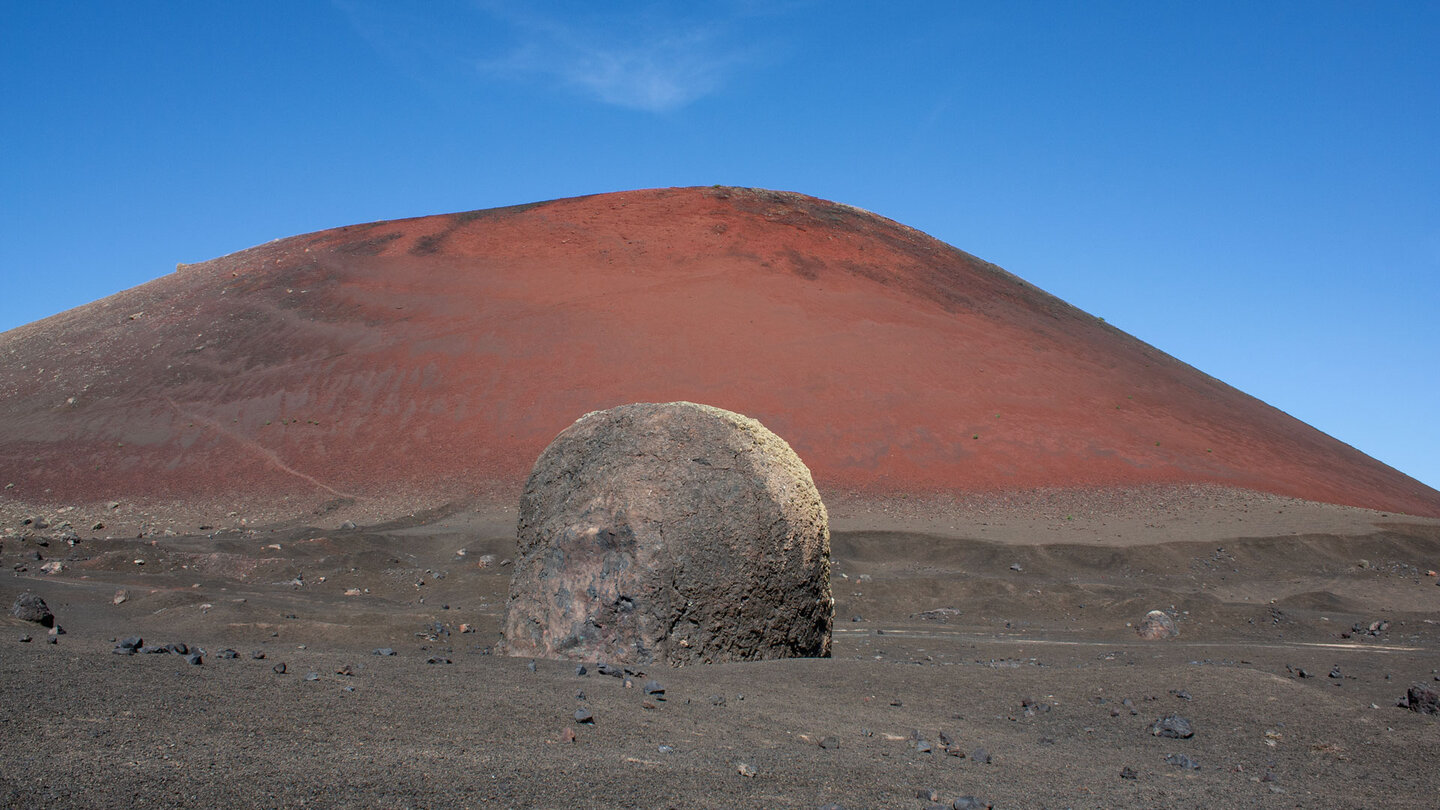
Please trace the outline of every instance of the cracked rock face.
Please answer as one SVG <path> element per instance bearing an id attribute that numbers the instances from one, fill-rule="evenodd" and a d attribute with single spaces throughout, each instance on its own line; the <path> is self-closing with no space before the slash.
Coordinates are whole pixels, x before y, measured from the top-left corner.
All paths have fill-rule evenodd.
<path id="1" fill-rule="evenodd" d="M 753 419 L 710 406 L 679 403 L 626 405 L 584 416 L 560 434 L 538 458 L 522 496 L 518 529 L 519 552 L 504 623 L 505 649 L 510 655 L 565 658 L 615 663 L 684 665 L 690 663 L 829 655 L 833 610 L 829 579 L 828 515 L 805 465 L 784 441 Z"/>

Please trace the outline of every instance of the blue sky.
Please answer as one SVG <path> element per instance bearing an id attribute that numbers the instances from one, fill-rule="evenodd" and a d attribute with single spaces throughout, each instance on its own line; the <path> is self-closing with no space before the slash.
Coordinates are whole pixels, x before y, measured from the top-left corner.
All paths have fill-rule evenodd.
<path id="1" fill-rule="evenodd" d="M 328 3 L 8 3 L 3 10 L 0 50 L 0 331 L 165 275 L 178 262 L 200 261 L 283 236 L 365 221 L 457 211 L 631 188 L 723 184 L 797 190 L 873 210 L 976 254 L 1435 487 L 1440 487 L 1440 42 L 1440 3 L 985 3 L 737 2 L 632 4 L 335 0 Z"/>

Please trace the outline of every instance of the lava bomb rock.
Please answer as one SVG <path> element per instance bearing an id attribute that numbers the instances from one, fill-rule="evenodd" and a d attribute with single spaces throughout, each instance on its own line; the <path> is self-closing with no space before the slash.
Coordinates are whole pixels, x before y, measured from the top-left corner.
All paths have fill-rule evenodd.
<path id="1" fill-rule="evenodd" d="M 1168 614 L 1161 610 L 1150 610 L 1136 629 L 1138 635 L 1144 640 L 1161 640 L 1173 638 L 1180 634 L 1174 621 Z"/>
<path id="2" fill-rule="evenodd" d="M 54 627 L 54 616 L 43 598 L 30 592 L 25 592 L 18 596 L 12 606 L 11 615 L 22 620 L 40 624 L 46 627 Z"/>
<path id="3" fill-rule="evenodd" d="M 786 442 L 753 419 L 707 405 L 638 403 L 587 414 L 561 433 L 538 458 L 522 496 L 518 529 L 519 551 L 504 623 L 505 651 L 514 656 L 601 660 L 619 664 L 692 663 L 829 655 L 834 611 L 829 581 L 830 549 L 827 513 L 807 468 Z"/>

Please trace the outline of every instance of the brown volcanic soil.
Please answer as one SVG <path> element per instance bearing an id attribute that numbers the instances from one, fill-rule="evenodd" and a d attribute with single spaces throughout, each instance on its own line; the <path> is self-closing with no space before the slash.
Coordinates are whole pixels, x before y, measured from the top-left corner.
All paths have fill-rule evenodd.
<path id="1" fill-rule="evenodd" d="M 329 519 L 393 517 L 455 501 L 512 504 L 534 458 L 552 437 L 584 412 L 636 401 L 693 400 L 752 415 L 789 441 L 811 468 L 824 496 L 869 498 L 1204 483 L 1418 515 L 1440 516 L 1439 493 L 968 254 L 873 214 L 797 194 L 713 188 L 626 192 L 501 209 L 356 226 L 285 239 L 197 265 L 123 293 L 0 335 L 0 478 L 10 513 L 65 504 L 97 505 L 113 500 L 150 507 L 150 520 L 279 520 L 334 509 Z"/>
<path id="2" fill-rule="evenodd" d="M 926 808 L 916 791 L 934 789 L 946 802 L 973 793 L 1003 808 L 1227 807 L 1310 808 L 1433 808 L 1440 785 L 1433 761 L 1439 721 L 1394 706 L 1411 682 L 1436 683 L 1440 589 L 1426 571 L 1440 567 L 1440 522 L 1211 488 L 1129 492 L 1112 504 L 1057 492 L 1023 501 L 950 504 L 938 521 L 908 503 L 848 511 L 835 522 L 833 580 L 838 620 L 833 657 L 649 671 L 631 689 L 594 671 L 578 677 L 572 663 L 492 656 L 515 548 L 513 512 L 459 512 L 355 529 L 251 528 L 188 536 L 62 542 L 54 529 L 2 525 L 0 606 L 27 589 L 45 597 L 67 633 L 48 645 L 40 628 L 0 615 L 0 807 L 625 807 Z M 113 656 L 113 640 L 131 635 L 204 647 L 202 667 L 172 655 Z M 1169 642 L 1141 642 L 1131 626 L 1153 607 L 1172 613 L 1182 634 Z M 1173 712 L 1191 720 L 1194 738 L 1170 741 L 1147 734 L 1148 725 Z M 639 688 L 648 677 L 662 681 L 666 699 L 648 701 Z M 42 574 L 34 554 L 66 565 L 57 575 Z M 1376 635 L 1346 633 L 1380 619 L 1390 624 Z M 1199 761 L 1199 771 L 1167 764 L 1172 753 Z M 937 748 L 925 754 L 909 742 L 914 731 Z M 572 713 L 583 705 L 596 722 L 577 725 Z M 965 758 L 939 750 L 942 731 Z"/>

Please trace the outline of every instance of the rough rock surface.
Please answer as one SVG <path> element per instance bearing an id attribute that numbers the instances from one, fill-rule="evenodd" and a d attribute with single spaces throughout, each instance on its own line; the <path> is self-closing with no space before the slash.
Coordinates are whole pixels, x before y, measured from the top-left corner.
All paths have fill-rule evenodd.
<path id="1" fill-rule="evenodd" d="M 1440 693 L 1423 683 L 1415 683 L 1408 689 L 1405 697 L 1401 699 L 1399 705 L 1417 713 L 1434 715 L 1440 713 Z"/>
<path id="2" fill-rule="evenodd" d="M 54 620 L 53 614 L 42 597 L 32 593 L 26 592 L 19 595 L 13 604 L 11 612 L 14 617 L 26 621 L 38 623 L 48 627 L 53 626 Z"/>
<path id="3" fill-rule="evenodd" d="M 538 458 L 522 496 L 518 529 L 519 551 L 503 628 L 508 654 L 641 664 L 671 664 L 829 655 L 833 612 L 829 578 L 828 516 L 808 470 L 788 444 L 754 419 L 709 406 L 678 402 L 665 404 L 633 404 L 587 414 L 561 433 Z"/>
<path id="4" fill-rule="evenodd" d="M 1180 633 L 1173 619 L 1162 610 L 1150 610 L 1136 629 L 1138 635 L 1144 640 L 1162 640 L 1176 637 Z"/>

